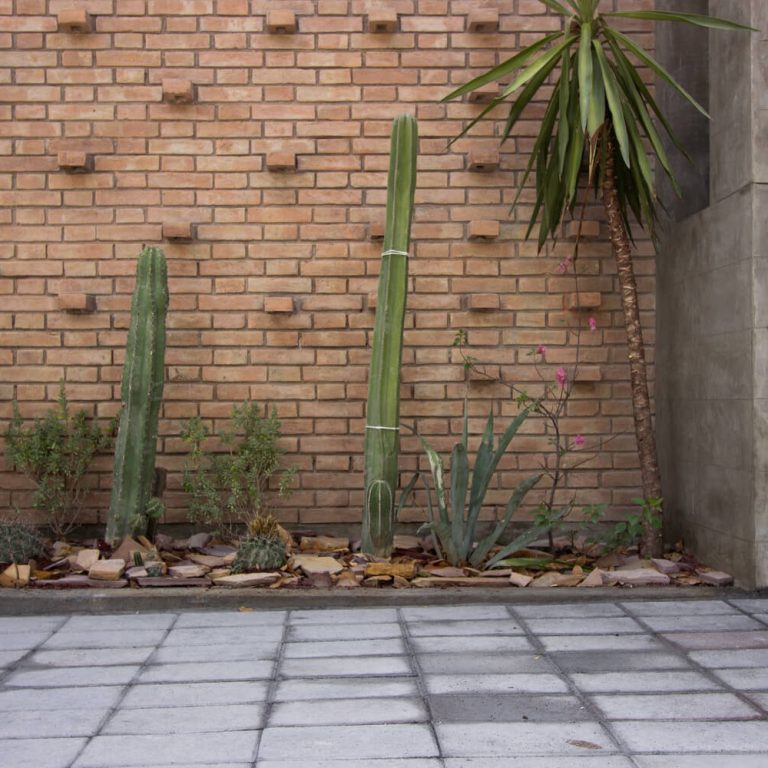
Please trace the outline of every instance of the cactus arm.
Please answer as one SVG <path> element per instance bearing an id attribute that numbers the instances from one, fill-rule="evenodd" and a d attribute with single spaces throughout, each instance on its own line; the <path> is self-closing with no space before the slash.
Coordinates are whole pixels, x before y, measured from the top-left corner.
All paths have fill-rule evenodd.
<path id="1" fill-rule="evenodd" d="M 391 552 L 394 533 L 395 498 L 398 482 L 400 372 L 408 273 L 408 254 L 416 177 L 417 131 L 415 118 L 402 114 L 395 119 L 392 133 L 385 233 L 379 281 L 370 371 L 365 443 L 365 484 L 362 545 L 363 553 L 387 557 Z"/>
<path id="2" fill-rule="evenodd" d="M 146 247 L 139 256 L 136 285 L 132 299 L 131 318 L 122 379 L 121 396 L 122 407 L 116 444 L 112 493 L 105 540 L 112 542 L 130 533 L 132 521 L 144 514 L 152 490 L 159 415 L 164 381 L 165 323 L 168 302 L 167 267 L 162 250 Z"/>

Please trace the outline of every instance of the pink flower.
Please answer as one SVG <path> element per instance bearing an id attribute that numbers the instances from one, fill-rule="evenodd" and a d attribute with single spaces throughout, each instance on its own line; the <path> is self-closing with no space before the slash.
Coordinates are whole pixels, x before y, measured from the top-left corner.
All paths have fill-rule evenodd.
<path id="1" fill-rule="evenodd" d="M 560 387 L 564 387 L 567 380 L 567 375 L 565 369 L 560 366 L 556 371 L 556 380 Z"/>
<path id="2" fill-rule="evenodd" d="M 560 263 L 557 268 L 557 273 L 564 274 L 568 270 L 572 262 L 571 256 L 566 256 Z"/>
<path id="3" fill-rule="evenodd" d="M 546 360 L 547 347 L 544 345 L 538 345 L 536 349 L 536 353 L 540 355 L 541 355 L 542 359 Z"/>
<path id="4" fill-rule="evenodd" d="M 574 446 L 579 447 L 584 445 L 585 444 L 585 440 L 583 436 L 581 435 L 576 435 L 574 438 L 573 442 Z"/>
<path id="5" fill-rule="evenodd" d="M 588 321 L 589 326 L 590 330 L 594 332 L 597 328 L 597 322 L 595 318 L 594 317 L 590 317 Z"/>

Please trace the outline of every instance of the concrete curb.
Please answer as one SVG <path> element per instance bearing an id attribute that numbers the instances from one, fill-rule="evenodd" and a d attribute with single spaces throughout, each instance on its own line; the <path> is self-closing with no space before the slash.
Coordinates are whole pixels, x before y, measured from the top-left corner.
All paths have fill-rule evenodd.
<path id="1" fill-rule="evenodd" d="M 31 590 L 0 590 L 0 615 L 7 616 L 127 613 L 192 610 L 235 610 L 243 607 L 258 610 L 342 608 L 353 607 L 383 607 L 417 605 L 442 605 L 476 603 L 542 604 L 566 602 L 625 601 L 640 600 L 719 599 L 748 597 L 752 594 L 736 588 L 696 587 L 604 587 L 595 589 L 563 588 L 530 589 L 496 588 L 389 589 L 323 590 L 315 588 L 304 590 L 276 590 L 245 588 L 175 588 L 103 590 L 99 589 L 55 591 Z"/>

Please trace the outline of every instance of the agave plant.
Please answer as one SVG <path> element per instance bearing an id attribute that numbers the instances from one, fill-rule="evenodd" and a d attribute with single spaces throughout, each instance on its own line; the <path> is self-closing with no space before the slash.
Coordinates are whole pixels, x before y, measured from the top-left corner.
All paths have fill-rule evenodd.
<path id="1" fill-rule="evenodd" d="M 749 29 L 730 21 L 702 15 L 661 11 L 600 12 L 600 0 L 540 0 L 551 12 L 562 17 L 562 30 L 545 35 L 497 66 L 448 94 L 443 100 L 450 100 L 497 80 L 511 81 L 464 129 L 457 139 L 503 102 L 510 102 L 501 142 L 508 139 L 527 106 L 535 100 L 544 102 L 545 110 L 529 162 L 519 184 L 516 204 L 531 174 L 535 174 L 535 199 L 527 237 L 539 222 L 538 245 L 541 250 L 548 238 L 556 238 L 567 212 L 573 215 L 580 187 L 601 194 L 617 267 L 628 345 L 633 408 L 644 499 L 659 499 L 662 495 L 647 377 L 645 353 L 632 259 L 632 218 L 654 235 L 658 201 L 650 157 L 654 157 L 679 194 L 660 133 L 664 132 L 679 150 L 684 151 L 638 70 L 644 65 L 703 114 L 707 112 L 646 50 L 612 24 L 614 19 L 678 22 L 720 30 Z M 661 531 L 647 528 L 647 551 L 660 551 Z M 572 261 L 578 257 L 578 242 Z"/>
<path id="2" fill-rule="evenodd" d="M 526 495 L 541 479 L 541 473 L 520 482 L 507 503 L 503 515 L 488 535 L 478 542 L 476 538 L 480 514 L 490 483 L 498 464 L 516 433 L 529 414 L 529 409 L 523 410 L 509 425 L 500 437 L 498 444 L 494 448 L 494 420 L 491 412 L 475 459 L 470 486 L 468 454 L 468 415 L 465 401 L 462 439 L 452 449 L 450 472 L 450 491 L 446 493 L 443 462 L 439 455 L 424 438 L 420 438 L 429 461 L 437 502 L 437 514 L 435 516 L 429 486 L 427 498 L 429 521 L 419 530 L 432 532 L 438 556 L 457 566 L 468 564 L 476 568 L 483 566 L 487 568 L 534 541 L 547 531 L 548 526 L 534 526 L 510 542 L 484 564 L 486 557 L 502 536 Z"/>

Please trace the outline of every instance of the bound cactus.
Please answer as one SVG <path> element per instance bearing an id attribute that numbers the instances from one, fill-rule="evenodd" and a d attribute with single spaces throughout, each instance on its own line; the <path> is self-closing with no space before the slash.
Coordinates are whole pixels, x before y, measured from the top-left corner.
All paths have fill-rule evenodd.
<path id="1" fill-rule="evenodd" d="M 270 515 L 255 517 L 249 524 L 247 537 L 241 541 L 230 572 L 234 574 L 257 570 L 276 570 L 285 564 L 287 557 L 286 545 L 280 536 L 278 524 L 274 517 Z"/>
<path id="2" fill-rule="evenodd" d="M 370 370 L 364 452 L 365 487 L 362 532 L 362 549 L 364 553 L 382 557 L 390 556 L 393 544 L 395 515 L 395 498 L 398 482 L 400 369 L 402 354 L 404 319 L 407 291 L 410 230 L 416 181 L 416 163 L 418 140 L 416 119 L 409 115 L 399 115 L 394 121 L 392 130 L 385 231 L 379 281 Z"/>
<path id="3" fill-rule="evenodd" d="M 136 286 L 133 294 L 130 323 L 122 381 L 121 397 L 122 407 L 116 445 L 112 493 L 105 539 L 111 543 L 130 533 L 135 521 L 143 519 L 150 499 L 153 481 L 159 415 L 164 381 L 165 323 L 168 302 L 167 267 L 163 252 L 156 248 L 144 248 L 138 259 Z"/>

